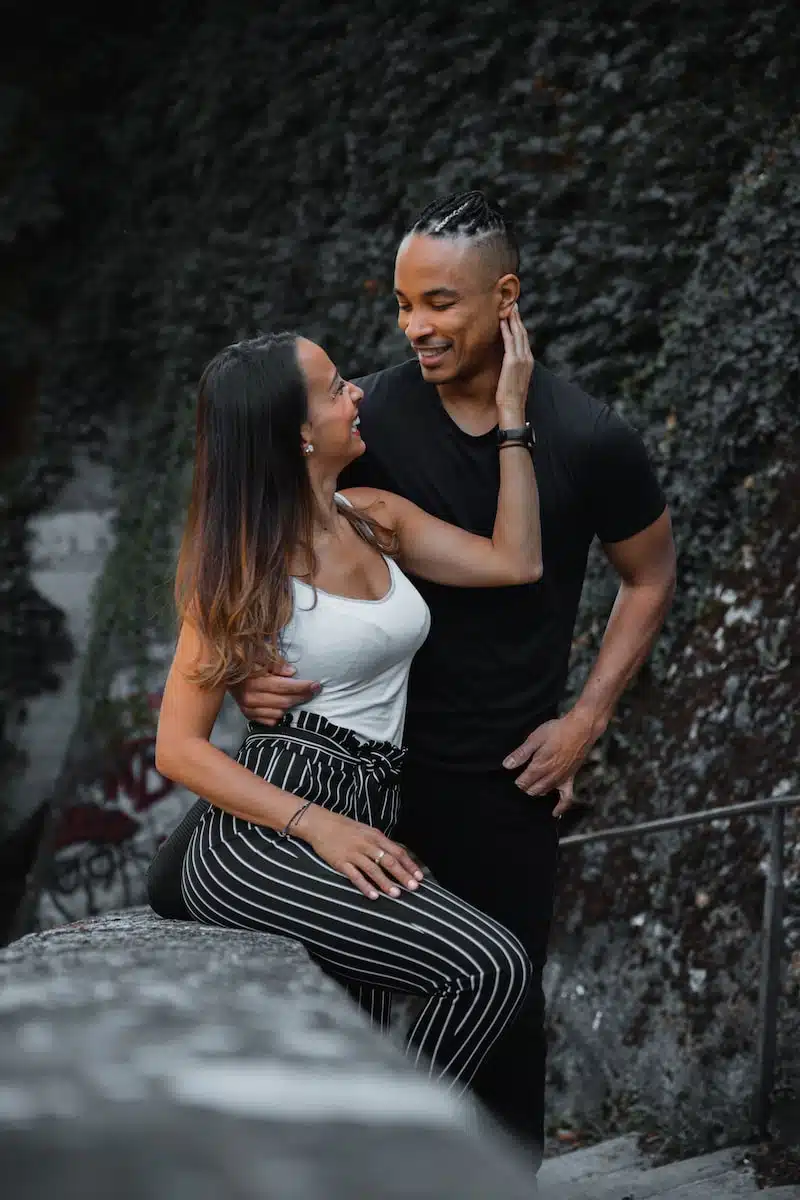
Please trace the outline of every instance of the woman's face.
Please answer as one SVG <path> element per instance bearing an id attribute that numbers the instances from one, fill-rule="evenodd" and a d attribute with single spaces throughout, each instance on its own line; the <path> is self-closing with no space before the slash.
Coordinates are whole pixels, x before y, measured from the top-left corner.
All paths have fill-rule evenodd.
<path id="1" fill-rule="evenodd" d="M 357 386 L 342 379 L 325 351 L 313 342 L 300 338 L 297 343 L 298 361 L 307 382 L 309 418 L 301 430 L 303 445 L 313 445 L 313 453 L 309 458 L 339 469 L 364 453 L 365 447 L 357 428 L 359 405 L 364 393 Z"/>

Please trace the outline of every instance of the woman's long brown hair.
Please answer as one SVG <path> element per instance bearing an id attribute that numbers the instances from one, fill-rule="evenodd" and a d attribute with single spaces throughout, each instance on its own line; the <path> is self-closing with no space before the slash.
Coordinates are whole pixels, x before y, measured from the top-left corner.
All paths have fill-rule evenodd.
<path id="1" fill-rule="evenodd" d="M 237 343 L 219 352 L 203 371 L 198 394 L 195 462 L 188 515 L 180 550 L 175 589 L 179 619 L 192 621 L 207 646 L 206 661 L 196 663 L 191 677 L 203 687 L 229 686 L 243 680 L 255 670 L 273 667 L 281 660 L 280 633 L 293 614 L 289 559 L 298 550 L 313 564 L 313 494 L 301 444 L 300 426 L 308 419 L 307 385 L 297 358 L 297 335 L 280 332 Z M 360 533 L 387 554 L 396 551 L 393 535 L 365 512 L 340 509 Z"/>

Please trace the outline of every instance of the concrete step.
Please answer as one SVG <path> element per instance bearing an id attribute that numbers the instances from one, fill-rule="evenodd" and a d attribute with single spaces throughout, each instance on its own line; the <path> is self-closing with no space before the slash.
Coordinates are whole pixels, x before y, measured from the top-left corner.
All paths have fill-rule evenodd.
<path id="1" fill-rule="evenodd" d="M 664 1191 L 651 1192 L 644 1189 L 639 1195 L 667 1196 L 672 1200 L 740 1200 L 762 1195 L 751 1172 L 741 1168 L 732 1170 L 673 1186 Z M 693 1159 L 683 1164 L 677 1164 L 685 1167 L 688 1173 L 692 1167 Z"/>
<path id="2" fill-rule="evenodd" d="M 598 1176 L 605 1176 L 621 1170 L 647 1166 L 647 1161 L 638 1148 L 638 1138 L 634 1135 L 626 1135 L 546 1160 L 542 1165 L 538 1177 L 541 1188 L 561 1186 L 578 1182 L 584 1183 Z"/>
<path id="3" fill-rule="evenodd" d="M 742 1166 L 743 1148 L 733 1148 L 653 1168 L 638 1150 L 636 1137 L 630 1136 L 615 1139 L 544 1162 L 539 1176 L 541 1200 L 647 1200 L 666 1196 L 673 1200 L 741 1200 L 748 1197 L 757 1197 L 761 1200 L 800 1200 L 800 1184 L 759 1191 L 752 1168 Z"/>

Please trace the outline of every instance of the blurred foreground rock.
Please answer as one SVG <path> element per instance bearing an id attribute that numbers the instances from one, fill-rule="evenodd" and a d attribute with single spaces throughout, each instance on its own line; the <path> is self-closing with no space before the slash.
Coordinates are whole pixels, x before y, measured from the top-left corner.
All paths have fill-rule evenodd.
<path id="1" fill-rule="evenodd" d="M 486 1119 L 414 1070 L 391 1042 L 371 1030 L 358 1010 L 295 943 L 255 933 L 211 929 L 191 923 L 164 922 L 145 910 L 133 910 L 23 938 L 0 954 L 0 1148 L 5 1194 L 14 1200 L 107 1200 L 325 1200 L 486 1199 L 529 1200 L 533 1175 Z"/>

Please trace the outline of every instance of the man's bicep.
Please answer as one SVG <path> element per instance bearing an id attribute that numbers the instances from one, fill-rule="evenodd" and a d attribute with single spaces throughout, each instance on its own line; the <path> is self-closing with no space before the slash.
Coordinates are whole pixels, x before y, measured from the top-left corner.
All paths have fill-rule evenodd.
<path id="1" fill-rule="evenodd" d="M 603 549 L 609 561 L 623 581 L 633 584 L 647 584 L 670 585 L 674 584 L 676 569 L 676 556 L 669 511 L 665 510 L 654 522 L 636 534 L 624 540 L 603 544 Z"/>
<path id="2" fill-rule="evenodd" d="M 667 501 L 641 436 L 630 424 L 611 409 L 605 407 L 597 421 L 594 429 L 587 472 L 588 495 L 587 500 L 596 535 L 605 546 L 626 541 L 652 526 L 666 511 Z"/>

